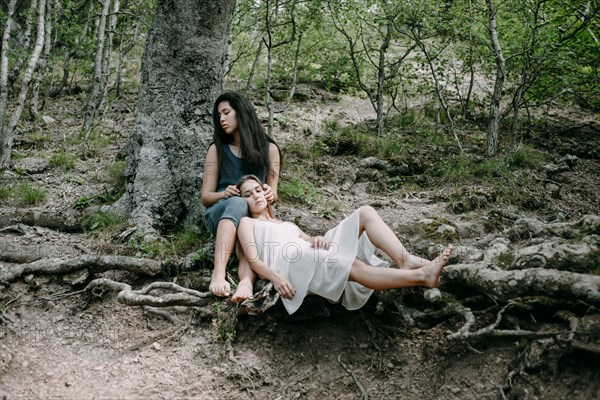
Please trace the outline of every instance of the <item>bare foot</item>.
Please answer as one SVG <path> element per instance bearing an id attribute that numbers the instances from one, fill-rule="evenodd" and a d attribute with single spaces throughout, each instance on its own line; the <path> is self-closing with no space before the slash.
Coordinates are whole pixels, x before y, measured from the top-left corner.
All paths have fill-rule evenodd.
<path id="1" fill-rule="evenodd" d="M 226 281 L 224 272 L 223 274 L 213 271 L 210 284 L 209 285 L 209 289 L 212 294 L 219 297 L 225 297 L 229 296 L 231 291 L 229 282 Z"/>
<path id="2" fill-rule="evenodd" d="M 409 254 L 406 259 L 405 263 L 403 265 L 403 269 L 418 269 L 424 267 L 430 263 L 430 261 L 420 257 L 410 254 Z"/>
<path id="3" fill-rule="evenodd" d="M 245 278 L 241 280 L 238 285 L 236 290 L 233 295 L 231 299 L 233 302 L 240 303 L 244 301 L 253 297 L 253 285 L 250 279 Z"/>
<path id="4" fill-rule="evenodd" d="M 447 264 L 453 249 L 453 246 L 450 244 L 437 258 L 429 262 L 429 264 L 425 266 L 421 269 L 425 276 L 424 280 L 425 282 L 424 286 L 432 288 L 437 287 L 439 284 L 440 276 L 443 269 Z"/>

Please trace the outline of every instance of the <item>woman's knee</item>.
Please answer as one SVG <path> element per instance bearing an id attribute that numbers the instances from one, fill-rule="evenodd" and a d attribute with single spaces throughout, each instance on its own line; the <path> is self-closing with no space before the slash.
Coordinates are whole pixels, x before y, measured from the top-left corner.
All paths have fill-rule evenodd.
<path id="1" fill-rule="evenodd" d="M 360 215 L 367 217 L 367 216 L 371 216 L 377 214 L 377 211 L 371 206 L 367 205 L 365 206 L 361 206 L 359 209 L 359 210 Z"/>
<path id="2" fill-rule="evenodd" d="M 238 221 L 243 217 L 248 215 L 248 205 L 244 199 L 240 197 L 232 197 L 227 200 L 228 201 L 226 213 L 232 216 L 237 217 Z"/>

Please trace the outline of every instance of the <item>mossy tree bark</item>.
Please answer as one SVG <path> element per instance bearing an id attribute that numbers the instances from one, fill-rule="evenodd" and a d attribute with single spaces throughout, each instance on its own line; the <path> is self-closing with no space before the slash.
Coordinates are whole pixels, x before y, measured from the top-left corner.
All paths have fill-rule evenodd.
<path id="1" fill-rule="evenodd" d="M 216 2 L 207 0 L 160 0 L 142 59 L 141 84 L 137 120 L 129 139 L 126 173 L 126 193 L 108 210 L 133 220 L 145 238 L 153 238 L 161 229 L 186 224 L 196 224 L 200 221 L 202 208 L 199 200 L 204 156 L 212 135 L 211 117 L 212 103 L 222 89 L 223 83 L 223 67 L 226 50 L 226 39 L 229 31 L 236 0 L 229 0 Z"/>

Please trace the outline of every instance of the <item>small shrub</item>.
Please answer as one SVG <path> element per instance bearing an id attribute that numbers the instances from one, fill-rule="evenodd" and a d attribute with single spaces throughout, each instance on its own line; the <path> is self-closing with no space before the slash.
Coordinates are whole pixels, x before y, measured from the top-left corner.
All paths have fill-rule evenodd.
<path id="1" fill-rule="evenodd" d="M 432 176 L 441 178 L 448 183 L 457 183 L 475 181 L 486 181 L 490 179 L 505 176 L 510 172 L 505 162 L 502 158 L 492 158 L 490 159 L 478 158 L 465 154 L 455 156 L 449 156 L 435 165 L 430 172 Z"/>
<path id="2" fill-rule="evenodd" d="M 278 194 L 280 199 L 307 205 L 314 205 L 323 203 L 323 196 L 313 184 L 300 178 L 292 178 L 284 181 L 279 185 Z"/>
<path id="3" fill-rule="evenodd" d="M 39 205 L 45 200 L 46 194 L 43 190 L 31 185 L 28 183 L 21 183 L 16 187 L 16 192 L 21 202 L 26 205 Z"/>
<path id="4" fill-rule="evenodd" d="M 202 235 L 195 229 L 188 227 L 177 233 L 171 237 L 169 239 L 171 249 L 174 255 L 179 255 L 186 254 L 190 252 L 207 238 Z"/>
<path id="5" fill-rule="evenodd" d="M 119 160 L 121 161 L 115 161 L 110 164 L 107 168 L 108 183 L 114 187 L 118 189 L 118 191 L 124 189 L 125 185 L 125 177 L 126 161 Z"/>
<path id="6" fill-rule="evenodd" d="M 509 165 L 513 167 L 536 169 L 540 168 L 543 163 L 545 162 L 545 158 L 543 154 L 531 148 L 524 147 L 511 154 L 507 160 Z"/>
<path id="7" fill-rule="evenodd" d="M 137 250 L 139 254 L 147 257 L 165 259 L 171 257 L 179 257 L 190 253 L 199 247 L 201 247 L 205 240 L 209 240 L 207 236 L 200 233 L 195 229 L 191 227 L 187 227 L 182 230 L 166 236 L 160 240 L 150 242 L 133 239 L 130 241 L 130 245 Z"/>
<path id="8" fill-rule="evenodd" d="M 91 201 L 88 197 L 83 196 L 78 198 L 74 201 L 74 208 L 80 210 L 80 209 L 84 209 L 88 207 L 90 205 Z"/>
<path id="9" fill-rule="evenodd" d="M 10 188 L 2 187 L 4 188 L 0 188 L 0 200 L 4 200 L 9 198 L 12 197 L 12 191 Z"/>
<path id="10" fill-rule="evenodd" d="M 112 214 L 104 212 L 99 212 L 90 216 L 86 219 L 84 224 L 87 230 L 92 231 L 109 227 L 119 224 L 121 221 L 119 218 Z"/>
<path id="11" fill-rule="evenodd" d="M 112 139 L 109 135 L 100 134 L 93 131 L 92 131 L 88 137 L 89 144 L 90 148 L 97 150 L 108 147 Z"/>
<path id="12" fill-rule="evenodd" d="M 50 160 L 50 164 L 55 167 L 59 167 L 65 171 L 69 171 L 75 167 L 75 157 L 72 155 L 64 151 L 53 154 Z"/>

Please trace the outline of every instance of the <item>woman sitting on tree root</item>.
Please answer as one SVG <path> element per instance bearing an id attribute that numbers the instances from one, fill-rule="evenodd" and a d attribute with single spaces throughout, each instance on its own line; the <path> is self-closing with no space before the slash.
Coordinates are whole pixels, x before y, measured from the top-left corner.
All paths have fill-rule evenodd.
<path id="1" fill-rule="evenodd" d="M 265 180 L 265 196 L 268 202 L 276 202 L 281 156 L 279 147 L 265 132 L 253 106 L 244 96 L 234 92 L 225 92 L 216 99 L 213 108 L 214 140 L 208 149 L 205 161 L 201 200 L 206 209 L 205 218 L 210 231 L 215 238 L 215 249 L 214 266 L 209 289 L 216 296 L 225 297 L 231 294 L 230 285 L 226 278 L 226 266 L 236 245 L 236 231 L 240 219 L 249 214 L 246 202 L 240 198 L 236 184 L 245 174 L 256 174 Z M 233 301 L 240 302 L 252 297 L 254 274 L 240 250 L 238 254 L 239 264 L 238 269 L 239 283 L 235 292 L 232 296 Z"/>
<path id="2" fill-rule="evenodd" d="M 341 301 L 346 308 L 352 310 L 362 307 L 367 301 L 373 291 L 414 286 L 437 287 L 443 267 L 447 264 L 452 250 L 451 244 L 432 262 L 409 253 L 375 210 L 369 206 L 362 206 L 323 236 L 310 237 L 292 223 L 281 221 L 273 217 L 271 207 L 266 199 L 261 181 L 255 176 L 249 175 L 242 178 L 237 186 L 243 199 L 247 202 L 251 218 L 243 217 L 238 228 L 238 239 L 252 269 L 260 276 L 272 282 L 283 300 L 284 306 L 290 315 L 299 308 L 307 294 L 315 294 L 336 302 Z M 376 248 L 383 250 L 400 268 L 387 268 L 389 264 L 374 255 Z"/>

